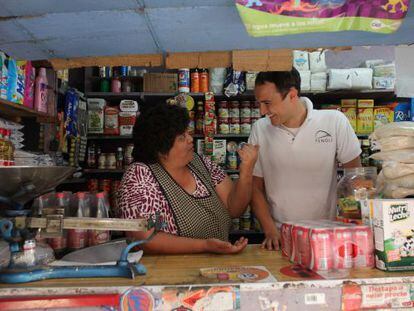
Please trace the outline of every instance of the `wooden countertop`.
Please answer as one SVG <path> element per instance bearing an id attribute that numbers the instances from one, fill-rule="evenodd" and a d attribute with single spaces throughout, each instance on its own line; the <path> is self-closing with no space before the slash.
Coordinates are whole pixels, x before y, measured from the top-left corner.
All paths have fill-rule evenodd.
<path id="1" fill-rule="evenodd" d="M 196 284 L 207 284 L 206 279 L 200 277 L 200 268 L 214 267 L 247 266 L 265 266 L 279 282 L 298 281 L 307 281 L 303 278 L 296 278 L 287 276 L 281 273 L 280 269 L 291 264 L 287 259 L 282 257 L 280 252 L 262 250 L 259 245 L 249 245 L 241 254 L 231 255 L 197 254 L 189 255 L 144 255 L 142 261 L 149 273 L 145 276 L 139 277 L 133 280 L 124 278 L 113 278 L 57 279 L 21 284 L 0 284 L 0 288 L 25 287 L 71 287 L 108 286 L 171 285 Z M 407 277 L 414 276 L 414 271 L 408 272 L 385 272 L 375 269 L 352 269 L 347 279 L 363 279 L 378 278 Z"/>

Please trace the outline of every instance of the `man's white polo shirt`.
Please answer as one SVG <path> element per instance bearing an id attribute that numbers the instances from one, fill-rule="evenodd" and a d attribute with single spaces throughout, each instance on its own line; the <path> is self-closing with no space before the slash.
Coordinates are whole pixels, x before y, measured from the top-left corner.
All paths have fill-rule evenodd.
<path id="1" fill-rule="evenodd" d="M 258 120 L 253 126 L 249 141 L 250 143 L 260 145 L 258 160 L 254 169 L 253 175 L 264 179 L 266 194 L 273 217 L 277 222 L 327 218 L 335 215 L 337 177 L 336 172 L 337 162 L 346 163 L 358 157 L 361 151 L 358 139 L 345 115 L 337 110 L 314 110 L 312 102 L 307 97 L 300 97 L 307 107 L 307 116 L 296 135 L 283 126 L 273 126 L 267 117 Z"/>

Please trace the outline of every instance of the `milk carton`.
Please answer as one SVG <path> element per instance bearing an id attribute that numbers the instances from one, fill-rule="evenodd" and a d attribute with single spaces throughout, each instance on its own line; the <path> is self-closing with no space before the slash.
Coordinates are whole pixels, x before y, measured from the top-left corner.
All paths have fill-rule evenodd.
<path id="1" fill-rule="evenodd" d="M 375 251 L 376 267 L 382 270 L 393 271 L 414 270 L 414 199 L 376 199 L 374 202 L 374 225 Z"/>

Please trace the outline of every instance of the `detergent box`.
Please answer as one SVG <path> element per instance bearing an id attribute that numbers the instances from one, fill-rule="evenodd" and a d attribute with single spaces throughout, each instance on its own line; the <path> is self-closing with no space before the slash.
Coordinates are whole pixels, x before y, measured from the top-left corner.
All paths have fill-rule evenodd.
<path id="1" fill-rule="evenodd" d="M 414 199 L 374 199 L 373 217 L 376 267 L 379 269 L 389 271 L 399 271 L 414 270 Z"/>

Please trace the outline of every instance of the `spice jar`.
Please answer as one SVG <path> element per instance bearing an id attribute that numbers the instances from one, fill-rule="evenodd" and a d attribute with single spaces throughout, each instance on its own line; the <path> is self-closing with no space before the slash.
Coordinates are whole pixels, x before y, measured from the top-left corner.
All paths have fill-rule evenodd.
<path id="1" fill-rule="evenodd" d="M 344 175 L 338 183 L 337 192 L 337 199 L 338 215 L 340 218 L 361 219 L 361 207 L 359 201 L 362 200 L 371 199 L 375 198 L 376 193 L 375 184 L 377 176 L 377 167 L 358 167 L 356 168 L 344 169 Z"/>
<path id="2" fill-rule="evenodd" d="M 99 156 L 98 161 L 98 168 L 101 169 L 105 169 L 106 167 L 106 155 L 105 153 L 101 153 Z"/>

